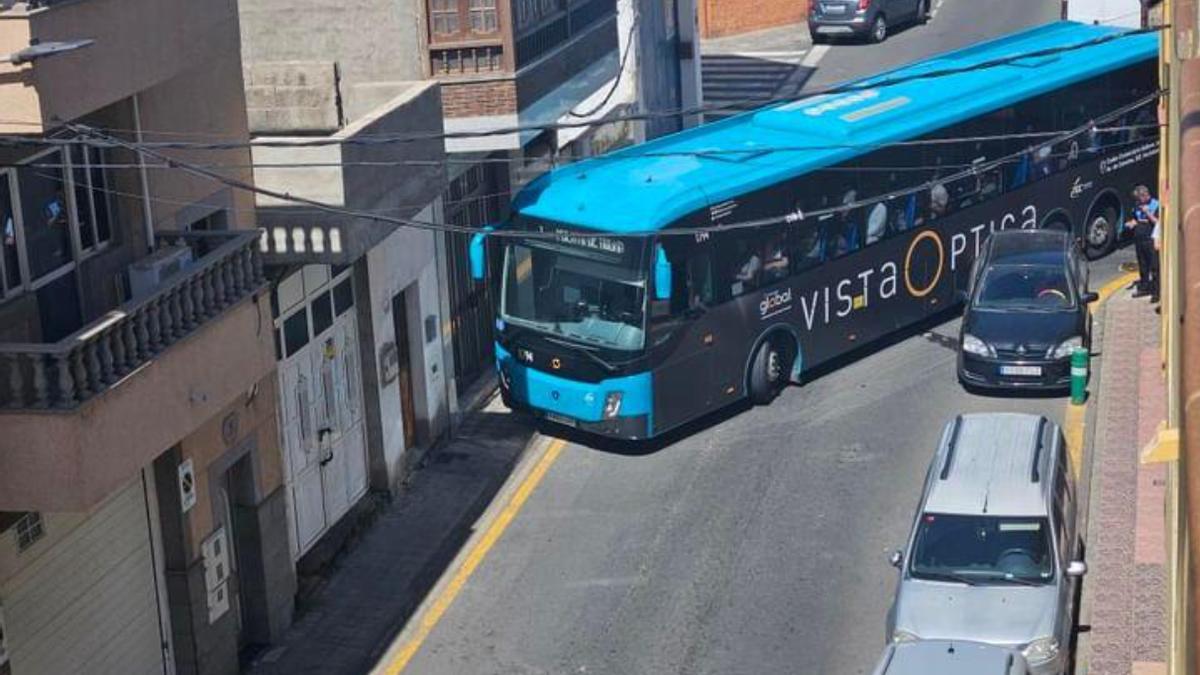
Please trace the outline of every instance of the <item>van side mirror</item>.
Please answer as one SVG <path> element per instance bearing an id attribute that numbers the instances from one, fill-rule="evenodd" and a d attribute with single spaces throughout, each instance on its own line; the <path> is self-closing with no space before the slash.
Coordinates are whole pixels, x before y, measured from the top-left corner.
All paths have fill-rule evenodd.
<path id="1" fill-rule="evenodd" d="M 900 568 L 903 560 L 903 551 L 897 549 L 890 552 L 888 556 L 888 561 L 894 568 Z"/>
<path id="2" fill-rule="evenodd" d="M 1069 577 L 1081 577 L 1085 575 L 1087 571 L 1087 566 L 1085 562 L 1081 561 L 1073 561 L 1068 564 L 1066 571 L 1066 575 Z"/>
<path id="3" fill-rule="evenodd" d="M 1099 294 L 1095 292 L 1087 292 L 1082 295 L 1082 301 L 1086 304 L 1097 302 L 1099 299 Z"/>
<path id="4" fill-rule="evenodd" d="M 672 293 L 672 268 L 670 263 L 661 244 L 655 244 L 654 251 L 654 282 L 655 286 L 654 297 L 657 300 L 669 300 Z"/>
<path id="5" fill-rule="evenodd" d="M 492 226 L 485 226 L 484 231 L 475 233 L 470 240 L 468 248 L 469 266 L 472 279 L 479 281 L 484 280 L 486 273 L 486 244 L 487 230 L 491 230 Z"/>

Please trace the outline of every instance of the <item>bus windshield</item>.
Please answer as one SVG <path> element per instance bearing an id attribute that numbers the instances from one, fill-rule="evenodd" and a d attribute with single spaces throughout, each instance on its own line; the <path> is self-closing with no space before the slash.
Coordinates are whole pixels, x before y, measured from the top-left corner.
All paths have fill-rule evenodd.
<path id="1" fill-rule="evenodd" d="M 621 350 L 638 350 L 644 345 L 646 271 L 629 265 L 623 258 L 563 246 L 547 241 L 510 243 L 506 248 L 501 307 L 501 318 L 511 323 L 552 333 L 586 344 Z"/>

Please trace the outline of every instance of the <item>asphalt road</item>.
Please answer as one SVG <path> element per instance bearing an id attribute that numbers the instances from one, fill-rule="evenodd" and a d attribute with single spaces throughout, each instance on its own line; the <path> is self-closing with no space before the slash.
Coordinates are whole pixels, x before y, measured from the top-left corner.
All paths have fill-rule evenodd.
<path id="1" fill-rule="evenodd" d="M 646 455 L 569 444 L 409 663 L 409 673 L 869 673 L 880 650 L 896 573 L 884 559 L 907 535 L 923 474 L 943 424 L 958 412 L 1001 410 L 1041 413 L 1061 421 L 1066 401 L 1060 398 L 996 398 L 967 395 L 954 377 L 956 320 L 924 329 L 846 362 L 802 386 L 789 388 L 771 405 L 706 420 L 684 438 Z M 931 25 L 903 30 L 881 46 L 835 45 L 826 53 L 807 87 L 854 77 L 1057 17 L 1058 0 L 945 0 Z M 1113 277 L 1127 250 L 1093 265 L 1093 288 Z"/>

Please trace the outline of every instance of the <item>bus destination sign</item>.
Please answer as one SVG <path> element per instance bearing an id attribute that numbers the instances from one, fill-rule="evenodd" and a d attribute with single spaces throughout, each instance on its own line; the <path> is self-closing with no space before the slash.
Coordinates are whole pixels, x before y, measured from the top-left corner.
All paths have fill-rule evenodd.
<path id="1" fill-rule="evenodd" d="M 558 243 L 616 255 L 623 255 L 625 251 L 625 243 L 619 239 L 592 235 L 585 235 L 564 230 L 556 230 L 556 236 Z"/>

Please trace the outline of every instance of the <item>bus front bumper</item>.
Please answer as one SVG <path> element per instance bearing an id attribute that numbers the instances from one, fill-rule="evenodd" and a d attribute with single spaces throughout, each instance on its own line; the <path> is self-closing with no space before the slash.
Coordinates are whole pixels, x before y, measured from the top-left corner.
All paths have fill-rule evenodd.
<path id="1" fill-rule="evenodd" d="M 651 374 L 647 372 L 594 382 L 582 382 L 551 374 L 519 363 L 504 348 L 496 344 L 496 363 L 503 400 L 511 408 L 527 411 L 550 422 L 611 438 L 629 440 L 647 439 L 653 432 Z"/>

